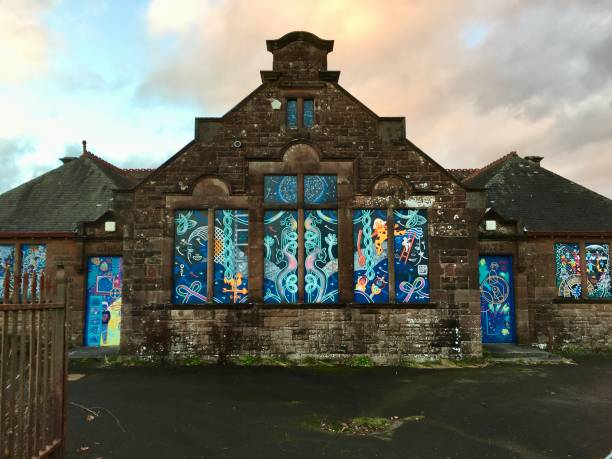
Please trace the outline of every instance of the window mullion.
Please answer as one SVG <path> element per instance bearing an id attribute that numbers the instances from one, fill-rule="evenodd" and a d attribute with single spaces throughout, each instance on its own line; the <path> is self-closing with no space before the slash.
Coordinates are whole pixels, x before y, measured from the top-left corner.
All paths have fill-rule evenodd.
<path id="1" fill-rule="evenodd" d="M 208 228 L 207 267 L 207 278 L 206 282 L 208 303 L 212 303 L 212 299 L 214 294 L 214 258 L 215 236 L 215 208 L 212 207 L 208 209 Z"/>
<path id="2" fill-rule="evenodd" d="M 300 173 L 297 178 L 297 191 L 298 213 L 298 302 L 303 303 L 305 298 L 304 291 L 305 261 L 305 251 L 304 242 L 305 238 L 304 223 L 305 219 L 304 198 L 304 174 Z"/>
<path id="3" fill-rule="evenodd" d="M 393 208 L 387 208 L 387 252 L 389 272 L 389 303 L 396 303 L 395 280 L 395 266 L 394 262 L 395 260 L 394 233 L 394 229 Z"/>

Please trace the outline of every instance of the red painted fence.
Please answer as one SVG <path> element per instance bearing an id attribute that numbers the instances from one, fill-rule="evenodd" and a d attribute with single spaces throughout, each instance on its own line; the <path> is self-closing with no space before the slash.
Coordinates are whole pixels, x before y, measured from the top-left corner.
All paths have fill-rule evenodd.
<path id="1" fill-rule="evenodd" d="M 59 268 L 54 282 L 48 282 L 43 271 L 40 275 L 26 273 L 22 276 L 17 272 L 5 276 L 3 288 L 3 302 L 0 307 L 0 458 L 62 457 L 64 446 L 66 402 L 66 319 L 64 270 Z"/>

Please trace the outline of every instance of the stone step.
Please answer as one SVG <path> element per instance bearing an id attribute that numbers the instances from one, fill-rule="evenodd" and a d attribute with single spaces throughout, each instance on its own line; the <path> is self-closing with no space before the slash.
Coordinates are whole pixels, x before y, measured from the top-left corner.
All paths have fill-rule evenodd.
<path id="1" fill-rule="evenodd" d="M 554 360 L 560 359 L 560 357 L 540 349 L 525 345 L 518 345 L 509 343 L 499 344 L 489 344 L 483 344 L 483 349 L 486 356 L 496 359 L 531 359 Z"/>

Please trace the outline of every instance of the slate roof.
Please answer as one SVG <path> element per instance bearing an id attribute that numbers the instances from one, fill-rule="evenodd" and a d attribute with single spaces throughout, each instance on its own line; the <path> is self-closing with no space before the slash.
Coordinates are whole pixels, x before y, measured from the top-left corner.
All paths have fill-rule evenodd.
<path id="1" fill-rule="evenodd" d="M 131 188 L 138 182 L 138 178 L 86 151 L 84 154 L 65 163 L 61 166 L 0 195 L 0 233 L 73 233 L 77 231 L 77 223 L 95 221 L 113 207 L 113 190 Z"/>
<path id="2" fill-rule="evenodd" d="M 504 218 L 521 222 L 528 232 L 612 232 L 612 200 L 605 197 L 554 173 L 529 160 L 523 158 L 512 152 L 466 178 L 464 182 L 470 186 L 477 188 L 486 188 L 488 205 Z"/>

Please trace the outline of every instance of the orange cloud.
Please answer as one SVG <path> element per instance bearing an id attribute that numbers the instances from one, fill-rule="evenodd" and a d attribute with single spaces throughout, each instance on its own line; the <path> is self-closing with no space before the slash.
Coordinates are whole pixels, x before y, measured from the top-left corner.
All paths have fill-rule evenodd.
<path id="1" fill-rule="evenodd" d="M 329 68 L 342 71 L 340 83 L 380 115 L 406 115 L 409 138 L 447 167 L 474 167 L 488 162 L 510 151 L 546 156 L 542 165 L 612 197 L 612 186 L 587 168 L 577 167 L 577 163 L 587 164 L 595 155 L 597 167 L 609 170 L 612 163 L 612 130 L 607 127 L 612 114 L 612 53 L 604 51 L 612 49 L 612 15 L 601 14 L 601 4 L 581 2 L 567 3 L 563 9 L 553 0 L 533 2 L 471 0 L 459 2 L 453 0 L 425 1 L 298 1 L 283 3 L 266 0 L 252 2 L 245 0 L 211 2 L 152 0 L 146 15 L 153 43 L 170 35 L 177 45 L 161 53 L 138 91 L 141 99 L 197 101 L 206 115 L 222 114 L 259 84 L 259 69 L 271 69 L 271 56 L 265 51 L 265 39 L 280 37 L 290 30 L 308 30 L 323 38 L 335 40 L 335 50 L 329 57 Z"/>

